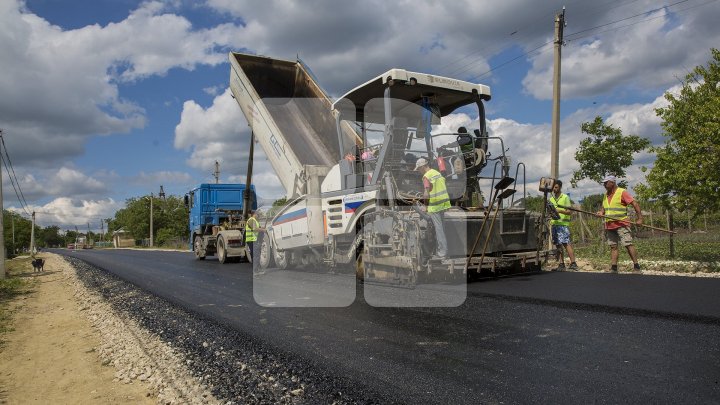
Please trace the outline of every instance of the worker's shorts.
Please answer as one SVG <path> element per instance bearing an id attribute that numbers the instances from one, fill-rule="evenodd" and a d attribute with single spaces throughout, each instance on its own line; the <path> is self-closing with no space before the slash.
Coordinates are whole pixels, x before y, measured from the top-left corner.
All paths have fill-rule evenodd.
<path id="1" fill-rule="evenodd" d="M 564 245 L 570 243 L 570 234 L 569 227 L 564 225 L 552 225 L 552 239 L 554 245 Z"/>
<path id="2" fill-rule="evenodd" d="M 624 246 L 629 246 L 633 244 L 632 238 L 629 227 L 621 227 L 616 229 L 610 230 L 606 230 L 607 241 L 608 245 L 613 246 L 617 246 L 619 242 Z"/>

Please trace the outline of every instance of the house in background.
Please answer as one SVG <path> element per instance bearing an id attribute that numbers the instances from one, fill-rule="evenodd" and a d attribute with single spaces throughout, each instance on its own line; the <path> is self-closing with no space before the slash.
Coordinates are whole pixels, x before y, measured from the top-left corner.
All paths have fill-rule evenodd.
<path id="1" fill-rule="evenodd" d="M 135 241 L 132 236 L 123 228 L 121 228 L 113 232 L 113 244 L 114 248 L 118 248 L 133 247 L 135 246 Z"/>

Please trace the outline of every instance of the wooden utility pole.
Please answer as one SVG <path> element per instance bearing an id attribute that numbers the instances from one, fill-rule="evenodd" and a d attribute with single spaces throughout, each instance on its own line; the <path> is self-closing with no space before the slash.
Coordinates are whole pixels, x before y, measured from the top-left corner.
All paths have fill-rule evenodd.
<path id="1" fill-rule="evenodd" d="M 561 74 L 561 50 L 563 43 L 563 31 L 565 24 L 565 9 L 564 6 L 561 13 L 556 14 L 555 19 L 554 63 L 553 88 L 552 134 L 551 149 L 551 171 L 550 178 L 559 179 L 559 148 L 560 138 L 559 134 L 560 116 L 560 100 L 561 96 L 560 92 Z"/>
<path id="2" fill-rule="evenodd" d="M 30 253 L 33 258 L 36 252 L 35 243 L 35 211 L 33 211 L 31 215 L 31 220 L 32 218 L 31 225 L 31 232 L 30 249 Z"/>

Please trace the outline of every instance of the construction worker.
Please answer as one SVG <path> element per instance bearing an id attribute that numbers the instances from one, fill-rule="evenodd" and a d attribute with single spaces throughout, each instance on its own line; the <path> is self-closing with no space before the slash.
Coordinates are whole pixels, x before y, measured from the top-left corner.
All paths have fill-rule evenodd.
<path id="1" fill-rule="evenodd" d="M 445 183 L 445 179 L 441 173 L 429 167 L 427 158 L 419 158 L 415 164 L 415 171 L 419 171 L 422 175 L 424 190 L 423 198 L 426 204 L 426 211 L 429 215 L 433 223 L 435 230 L 437 246 L 436 254 L 439 258 L 443 259 L 447 257 L 447 241 L 444 229 L 443 222 L 444 212 L 451 207 L 449 195 Z"/>
<path id="2" fill-rule="evenodd" d="M 640 272 L 640 267 L 638 261 L 638 255 L 632 240 L 630 229 L 630 223 L 627 211 L 627 206 L 632 205 L 635 211 L 637 217 L 636 224 L 642 224 L 642 213 L 639 205 L 635 199 L 624 189 L 617 186 L 617 181 L 616 177 L 612 175 L 604 176 L 603 183 L 606 190 L 606 194 L 603 200 L 603 209 L 597 213 L 610 218 L 605 218 L 605 226 L 607 241 L 611 249 L 611 272 L 616 273 L 618 272 L 617 264 L 619 255 L 618 244 L 621 243 L 625 246 L 634 264 L 633 272 Z"/>
<path id="3" fill-rule="evenodd" d="M 249 210 L 250 217 L 246 220 L 245 235 L 245 239 L 248 255 L 249 253 L 249 261 L 254 263 L 257 251 L 255 249 L 255 243 L 258 239 L 259 232 L 264 230 L 264 228 L 261 228 L 259 223 L 256 217 L 256 210 Z"/>
<path id="4" fill-rule="evenodd" d="M 565 249 L 570 260 L 569 271 L 577 271 L 578 267 L 575 260 L 574 250 L 571 244 L 569 226 L 572 212 L 559 206 L 569 207 L 571 203 L 569 195 L 562 193 L 562 181 L 556 179 L 549 201 L 554 206 L 560 217 L 559 219 L 551 221 L 552 240 L 557 249 L 556 259 L 558 260 L 558 267 L 552 271 L 565 271 L 566 269 L 564 261 L 563 248 Z"/>

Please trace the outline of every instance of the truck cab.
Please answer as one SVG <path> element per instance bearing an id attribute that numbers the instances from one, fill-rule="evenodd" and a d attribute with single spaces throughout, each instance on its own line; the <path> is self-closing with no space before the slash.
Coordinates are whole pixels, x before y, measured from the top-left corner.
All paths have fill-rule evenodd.
<path id="1" fill-rule="evenodd" d="M 245 184 L 213 184 L 205 183 L 199 185 L 187 193 L 184 198 L 185 204 L 189 211 L 189 246 L 199 260 L 204 260 L 207 255 L 217 255 L 219 260 L 223 263 L 227 261 L 235 261 L 246 257 L 244 237 L 243 199 L 246 188 Z M 254 187 L 250 186 L 251 209 L 257 209 L 257 200 Z"/>

